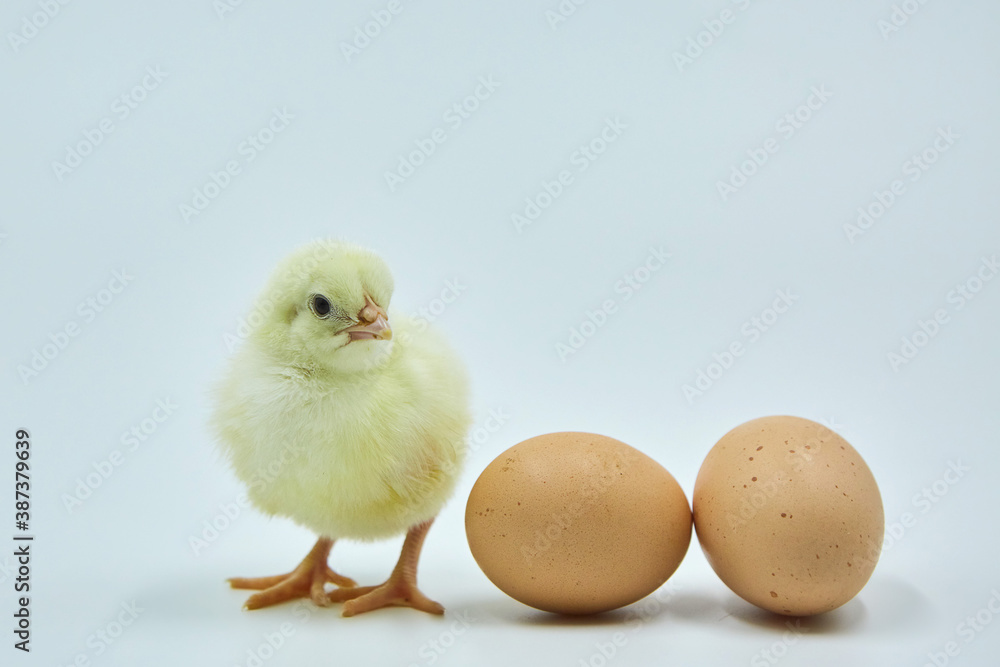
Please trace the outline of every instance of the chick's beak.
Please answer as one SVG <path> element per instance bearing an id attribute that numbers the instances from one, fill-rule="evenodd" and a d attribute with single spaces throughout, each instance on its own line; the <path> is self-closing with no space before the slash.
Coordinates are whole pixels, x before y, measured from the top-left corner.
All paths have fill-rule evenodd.
<path id="1" fill-rule="evenodd" d="M 374 322 L 355 325 L 351 326 L 347 330 L 351 341 L 368 339 L 387 340 L 391 340 L 392 336 L 392 331 L 389 325 L 388 321 L 384 315 L 379 314 Z"/>
<path id="2" fill-rule="evenodd" d="M 350 341 L 361 340 L 392 340 L 392 331 L 389 325 L 387 313 L 384 309 L 376 304 L 366 295 L 366 304 L 359 313 L 360 323 L 346 329 L 349 335 Z"/>

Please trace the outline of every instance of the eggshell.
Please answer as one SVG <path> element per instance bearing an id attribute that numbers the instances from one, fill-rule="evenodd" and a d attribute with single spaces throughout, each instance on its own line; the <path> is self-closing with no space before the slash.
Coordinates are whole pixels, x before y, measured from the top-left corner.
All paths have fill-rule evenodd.
<path id="1" fill-rule="evenodd" d="M 661 465 L 639 451 L 613 438 L 588 433 L 560 432 L 527 439 L 502 453 L 484 470 L 471 491 L 466 510 L 466 530 L 471 552 L 487 577 L 504 592 L 523 603 L 542 610 L 566 614 L 588 614 L 614 609 L 637 601 L 660 587 L 678 567 L 690 543 L 692 521 L 688 502 L 678 483 Z"/>
<path id="2" fill-rule="evenodd" d="M 821 424 L 797 417 L 775 416 L 748 421 L 723 436 L 708 454 L 697 476 L 693 499 L 695 527 L 701 546 L 716 573 L 737 595 L 762 608 L 786 615 L 811 615 L 831 610 L 851 600 L 869 580 L 879 556 L 884 533 L 884 515 L 880 493 L 873 475 L 857 451 L 841 437 Z"/>

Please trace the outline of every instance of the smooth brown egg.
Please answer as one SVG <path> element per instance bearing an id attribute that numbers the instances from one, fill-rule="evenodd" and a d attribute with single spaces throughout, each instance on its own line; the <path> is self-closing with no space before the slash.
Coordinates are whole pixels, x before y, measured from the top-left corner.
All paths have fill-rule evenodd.
<path id="1" fill-rule="evenodd" d="M 659 588 L 679 566 L 691 539 L 691 514 L 686 497 L 674 478 L 653 459 L 616 439 L 588 433 L 560 432 L 527 439 L 502 453 L 483 471 L 470 493 L 466 511 L 466 530 L 471 552 L 487 577 L 505 593 L 525 604 L 546 611 L 568 614 L 589 614 L 613 609 L 635 602 Z"/>
<path id="2" fill-rule="evenodd" d="M 730 589 L 750 603 L 773 612 L 790 615 L 811 615 L 835 609 L 853 598 L 868 582 L 880 554 L 884 529 L 884 515 L 880 493 L 872 473 L 856 450 L 837 434 L 821 424 L 797 417 L 775 416 L 751 420 L 731 430 L 712 448 L 698 473 L 693 498 L 695 528 L 703 550 L 716 573 Z"/>

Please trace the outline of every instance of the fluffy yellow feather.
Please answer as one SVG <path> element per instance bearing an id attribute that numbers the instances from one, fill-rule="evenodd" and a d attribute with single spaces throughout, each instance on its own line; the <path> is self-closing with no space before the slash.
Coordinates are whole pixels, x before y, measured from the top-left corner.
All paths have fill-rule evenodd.
<path id="1" fill-rule="evenodd" d="M 367 249 L 338 241 L 320 240 L 298 249 L 278 266 L 256 304 L 255 311 L 267 314 L 234 355 L 216 394 L 213 428 L 237 476 L 247 484 L 250 501 L 264 513 L 287 517 L 320 535 L 320 541 L 304 562 L 288 576 L 230 580 L 235 587 L 262 590 L 246 603 L 253 609 L 307 594 L 318 604 L 345 600 L 345 616 L 392 604 L 405 604 L 440 614 L 440 606 L 425 599 L 415 586 L 416 561 L 425 532 L 453 491 L 464 458 L 470 418 L 464 367 L 442 338 L 425 323 L 388 310 L 394 283 L 385 261 Z M 325 567 L 330 545 L 338 538 L 372 540 L 391 536 L 410 531 L 397 570 L 382 587 L 353 587 L 353 582 Z M 325 591 L 327 582 L 339 583 L 341 590 Z"/>

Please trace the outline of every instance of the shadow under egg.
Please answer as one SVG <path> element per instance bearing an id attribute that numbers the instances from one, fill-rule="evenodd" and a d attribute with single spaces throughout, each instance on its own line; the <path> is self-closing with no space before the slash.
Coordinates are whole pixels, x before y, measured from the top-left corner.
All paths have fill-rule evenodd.
<path id="1" fill-rule="evenodd" d="M 838 608 L 819 614 L 808 616 L 783 615 L 760 608 L 734 596 L 723 605 L 727 612 L 736 619 L 746 624 L 780 633 L 790 630 L 816 635 L 825 634 L 842 634 L 851 633 L 863 626 L 868 613 L 863 601 L 856 597 Z"/>

